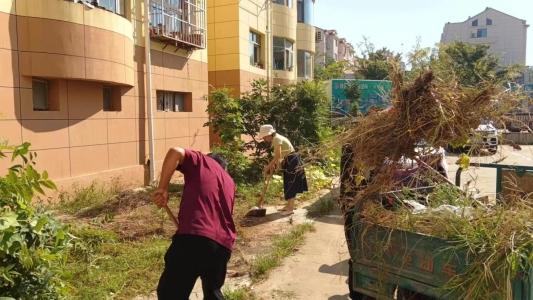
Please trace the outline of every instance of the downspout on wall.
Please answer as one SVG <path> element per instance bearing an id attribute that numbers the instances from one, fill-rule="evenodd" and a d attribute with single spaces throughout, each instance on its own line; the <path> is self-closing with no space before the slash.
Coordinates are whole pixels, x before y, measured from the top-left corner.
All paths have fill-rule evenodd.
<path id="1" fill-rule="evenodd" d="M 146 93 L 145 93 L 147 105 L 148 123 L 148 132 L 149 154 L 149 184 L 153 184 L 156 180 L 155 173 L 156 168 L 155 163 L 155 158 L 154 131 L 153 112 L 152 89 L 151 55 L 151 51 L 150 28 L 150 0 L 144 0 L 144 24 L 145 46 L 145 55 L 146 77 Z"/>

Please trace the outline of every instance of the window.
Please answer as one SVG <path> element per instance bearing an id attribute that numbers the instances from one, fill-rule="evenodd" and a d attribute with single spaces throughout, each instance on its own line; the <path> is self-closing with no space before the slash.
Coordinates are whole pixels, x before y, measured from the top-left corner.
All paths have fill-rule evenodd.
<path id="1" fill-rule="evenodd" d="M 66 94 L 66 85 L 65 81 L 61 80 L 50 80 L 38 78 L 32 78 L 32 91 L 33 111 L 60 111 L 60 98 Z"/>
<path id="2" fill-rule="evenodd" d="M 98 0 L 94 2 L 96 2 L 98 7 L 100 7 L 113 12 L 120 15 L 124 15 L 125 13 L 125 1 L 123 0 Z"/>
<path id="3" fill-rule="evenodd" d="M 492 19 L 488 18 L 486 20 L 486 24 L 487 26 L 492 25 L 493 25 L 493 23 Z"/>
<path id="4" fill-rule="evenodd" d="M 273 70 L 279 70 L 292 71 L 293 65 L 293 43 L 287 39 L 278 37 L 273 37 Z"/>
<path id="5" fill-rule="evenodd" d="M 257 33 L 250 31 L 249 36 L 249 44 L 250 64 L 253 66 L 263 68 L 261 60 L 261 36 Z"/>
<path id="6" fill-rule="evenodd" d="M 157 111 L 174 112 L 192 112 L 192 94 L 190 93 L 175 92 L 169 91 L 157 91 Z"/>
<path id="7" fill-rule="evenodd" d="M 304 23 L 305 18 L 304 17 L 304 1 L 302 0 L 297 0 L 297 18 L 298 22 L 303 23 Z"/>
<path id="8" fill-rule="evenodd" d="M 288 6 L 289 8 L 292 7 L 292 0 L 273 0 L 273 3 L 281 5 Z"/>
<path id="9" fill-rule="evenodd" d="M 472 22 L 472 26 L 476 27 L 477 25 L 478 27 L 478 20 L 477 19 L 473 21 Z"/>
<path id="10" fill-rule="evenodd" d="M 309 79 L 312 78 L 312 74 L 313 64 L 312 57 L 311 53 L 306 51 L 298 50 L 297 55 L 297 57 L 298 77 L 303 78 Z"/>
<path id="11" fill-rule="evenodd" d="M 33 111 L 49 111 L 49 82 L 46 80 L 34 79 L 32 80 L 33 106 Z"/>
<path id="12" fill-rule="evenodd" d="M 487 29 L 478 29 L 477 32 L 477 38 L 480 38 L 487 37 Z"/>
<path id="13" fill-rule="evenodd" d="M 317 31 L 316 34 L 315 38 L 316 42 L 318 42 L 322 41 L 322 33 L 321 31 Z"/>
<path id="14" fill-rule="evenodd" d="M 111 86 L 104 86 L 102 90 L 103 92 L 103 110 L 106 111 L 121 111 L 121 98 L 120 89 L 119 87 Z"/>

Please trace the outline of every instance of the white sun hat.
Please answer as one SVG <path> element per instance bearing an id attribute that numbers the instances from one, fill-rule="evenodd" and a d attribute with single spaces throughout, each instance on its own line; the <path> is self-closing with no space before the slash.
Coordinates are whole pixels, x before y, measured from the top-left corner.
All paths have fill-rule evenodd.
<path id="1" fill-rule="evenodd" d="M 262 125 L 257 135 L 258 139 L 262 139 L 266 136 L 271 135 L 276 132 L 272 125 Z"/>

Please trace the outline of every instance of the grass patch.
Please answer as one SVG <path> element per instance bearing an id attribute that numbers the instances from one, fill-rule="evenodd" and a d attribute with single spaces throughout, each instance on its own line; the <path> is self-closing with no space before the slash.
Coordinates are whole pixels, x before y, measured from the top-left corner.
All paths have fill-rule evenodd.
<path id="1" fill-rule="evenodd" d="M 103 206 L 121 191 L 121 188 L 117 181 L 112 181 L 110 185 L 105 185 L 94 182 L 85 187 L 76 186 L 71 193 L 64 192 L 59 195 L 60 200 L 58 204 L 53 207 L 63 213 L 76 214 L 82 211 L 92 209 L 97 209 Z"/>
<path id="2" fill-rule="evenodd" d="M 283 259 L 284 258 L 292 254 L 304 241 L 305 233 L 314 229 L 313 225 L 309 223 L 296 225 L 290 232 L 279 236 L 274 239 L 272 247 L 269 252 L 258 257 L 253 262 L 251 268 L 251 274 L 252 280 L 256 281 L 263 278 L 270 270 L 280 265 Z"/>
<path id="3" fill-rule="evenodd" d="M 313 203 L 308 208 L 307 216 L 310 217 L 319 217 L 327 214 L 334 210 L 337 204 L 331 193 L 329 193 Z"/>
<path id="4" fill-rule="evenodd" d="M 255 300 L 256 298 L 253 293 L 249 287 L 239 287 L 241 288 L 233 289 L 224 289 L 223 292 L 224 298 L 227 300 Z"/>
<path id="5" fill-rule="evenodd" d="M 75 246 L 69 251 L 69 255 L 63 269 L 62 276 L 66 283 L 67 299 L 104 299 L 108 298 L 123 299 L 130 299 L 138 295 L 144 295 L 155 289 L 164 265 L 163 257 L 170 242 L 167 238 L 155 237 L 136 242 L 118 241 L 114 232 L 86 226 L 85 227 L 73 229 L 72 233 L 80 238 L 75 242 Z"/>

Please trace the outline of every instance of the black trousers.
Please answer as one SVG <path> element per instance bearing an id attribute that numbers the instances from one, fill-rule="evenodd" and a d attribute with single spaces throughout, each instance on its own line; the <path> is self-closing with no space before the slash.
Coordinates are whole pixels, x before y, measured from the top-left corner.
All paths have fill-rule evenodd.
<path id="1" fill-rule="evenodd" d="M 227 269 L 227 264 L 231 256 L 231 251 L 210 239 L 201 236 L 189 235 L 174 235 L 172 242 L 165 255 L 165 267 L 160 279 L 157 291 L 158 299 L 163 300 L 187 300 L 199 276 L 202 281 L 202 287 L 205 300 L 213 300 L 224 299 L 221 289 L 224 283 Z"/>

